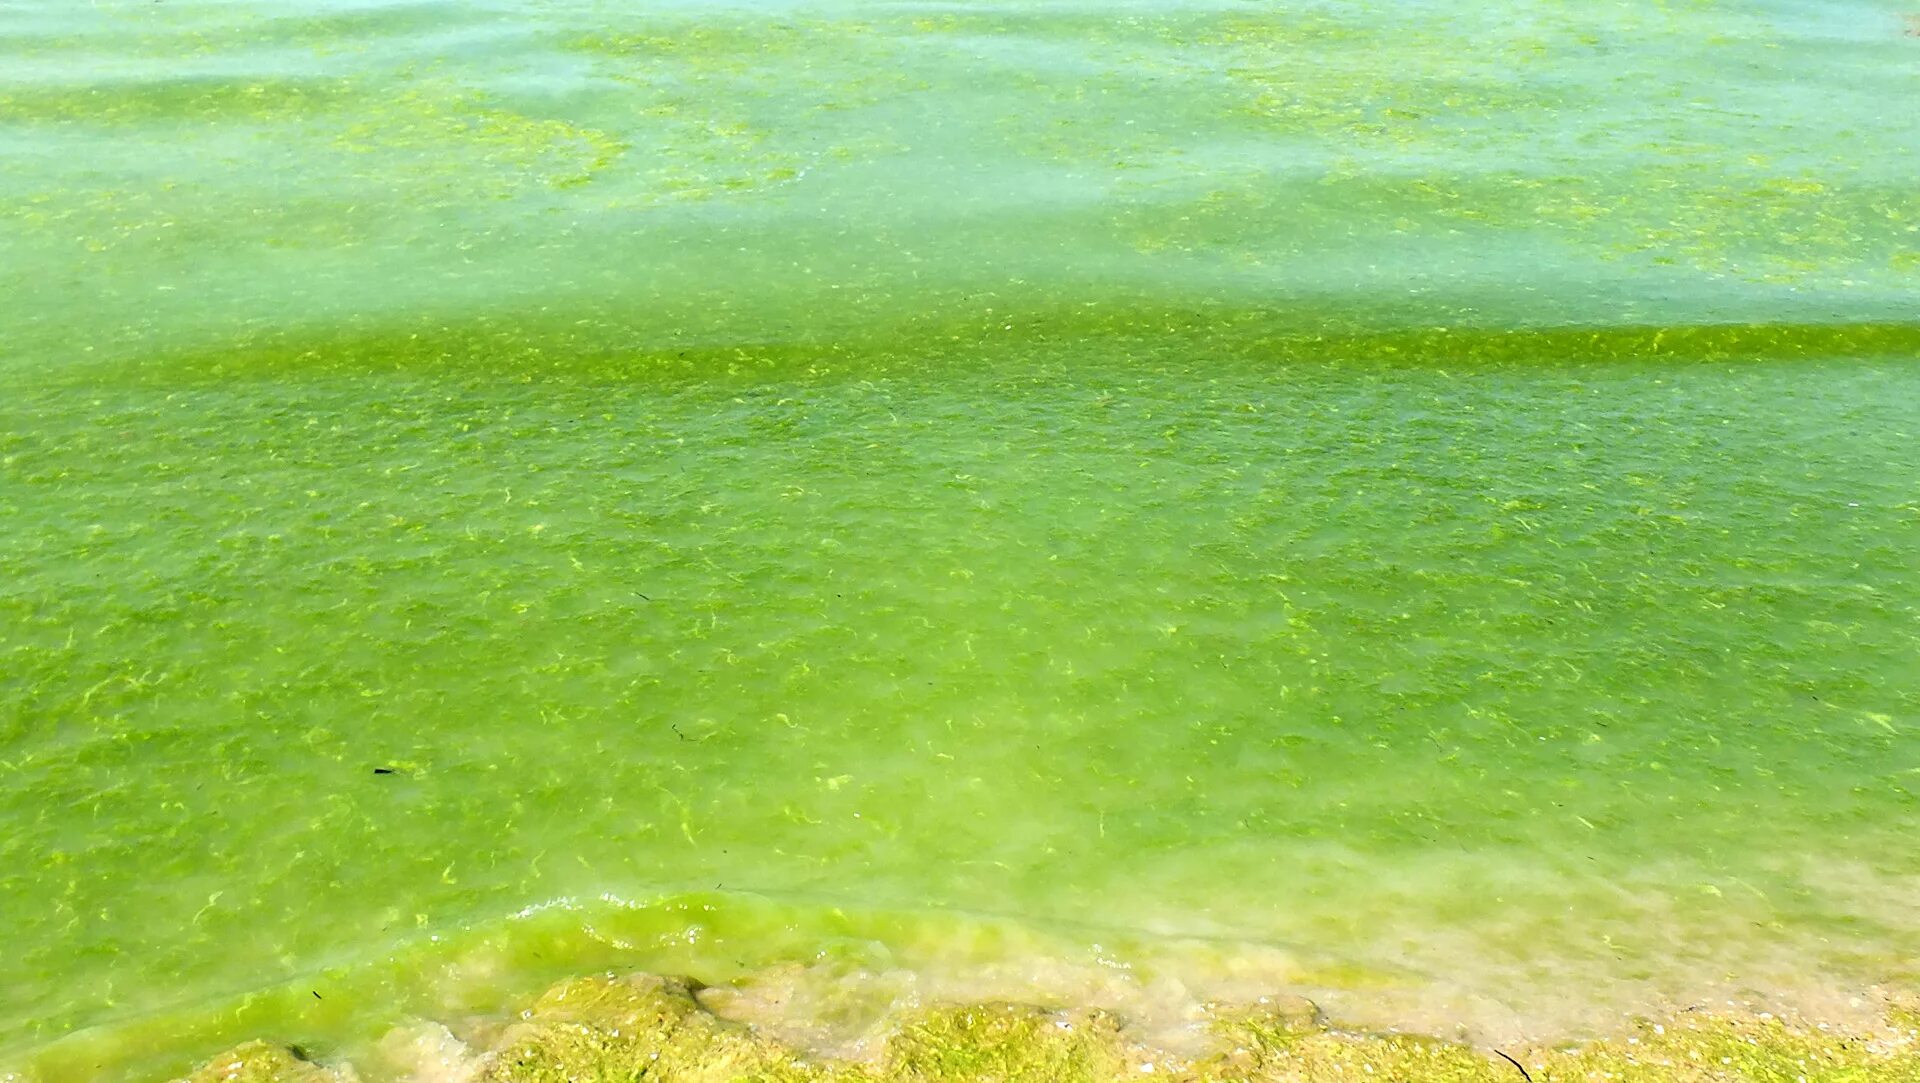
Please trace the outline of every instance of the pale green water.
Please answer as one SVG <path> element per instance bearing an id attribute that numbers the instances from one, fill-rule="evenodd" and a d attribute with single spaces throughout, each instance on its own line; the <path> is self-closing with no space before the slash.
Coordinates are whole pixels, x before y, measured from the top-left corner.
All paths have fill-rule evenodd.
<path id="1" fill-rule="evenodd" d="M 1671 997 L 1913 981 L 1920 936 L 1920 250 L 1920 45 L 1888 4 L 1197 4 L 10 3 L 0 20 L 0 1060 L 51 1080 L 156 1074 L 256 1034 L 351 1053 L 404 1015 L 484 1010 L 548 977 L 613 964 L 687 968 L 712 981 L 781 960 L 926 974 L 1125 965 L 1204 989 L 1306 987 L 1387 1021 L 1551 1031 Z"/>

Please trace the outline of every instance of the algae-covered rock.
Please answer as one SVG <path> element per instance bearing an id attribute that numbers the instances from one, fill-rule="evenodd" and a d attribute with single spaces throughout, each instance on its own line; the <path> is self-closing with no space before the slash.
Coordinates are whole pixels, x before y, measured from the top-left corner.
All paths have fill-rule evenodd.
<path id="1" fill-rule="evenodd" d="M 630 1083 L 641 1080 L 669 1083 L 801 1083 L 826 1078 L 824 1071 L 804 1062 L 790 1050 L 714 1018 L 698 1006 L 686 981 L 646 975 L 579 979 L 556 986 L 531 1006 L 524 1021 L 505 1032 L 502 1047 L 484 1059 L 478 1077 L 485 1083 Z"/>
<path id="2" fill-rule="evenodd" d="M 1411 1035 L 1354 1035 L 1323 1029 L 1302 1029 L 1251 1022 L 1227 1028 L 1239 1038 L 1231 1051 L 1196 1068 L 1192 1079 L 1215 1083 L 1314 1083 L 1359 1080 L 1404 1081 L 1408 1083 L 1506 1083 L 1523 1078 L 1513 1065 L 1465 1045 Z"/>
<path id="3" fill-rule="evenodd" d="M 181 1083 L 355 1083 L 356 1077 L 350 1068 L 329 1068 L 310 1061 L 291 1048 L 262 1041 L 246 1043 L 216 1057 L 193 1072 Z"/>
<path id="4" fill-rule="evenodd" d="M 1877 1037 L 1835 1034 L 1817 1027 L 1797 1026 L 1763 1014 L 1701 1014 L 1659 1024 L 1645 1024 L 1631 1034 L 1609 1040 L 1559 1048 L 1484 1050 L 1457 1043 L 1406 1035 L 1353 1034 L 1320 1027 L 1311 1030 L 1274 1025 L 1256 1015 L 1225 1021 L 1220 1030 L 1236 1044 L 1230 1052 L 1196 1068 L 1196 1083 L 1329 1083 L 1358 1080 L 1387 1080 L 1408 1083 L 1755 1083 L 1920 1083 L 1920 1046 L 1892 1031 Z"/>
<path id="5" fill-rule="evenodd" d="M 1090 1083 L 1121 1078 L 1125 1073 L 1125 1051 L 1114 1021 L 1103 1013 L 1057 1014 L 1030 1007 L 1004 1005 L 957 1008 L 924 1013 L 905 1022 L 888 1043 L 883 1078 L 918 1083 Z"/>
<path id="6" fill-rule="evenodd" d="M 576 978 L 551 987 L 534 1002 L 524 1015 L 533 1023 L 576 1023 L 612 1029 L 671 1028 L 701 1013 L 694 998 L 695 984 L 683 978 L 646 974 Z"/>
<path id="7" fill-rule="evenodd" d="M 1207 1013 L 1215 1021 L 1215 1029 L 1226 1032 L 1243 1031 L 1266 1035 L 1275 1041 L 1286 1035 L 1312 1032 L 1326 1027 L 1324 1015 L 1318 1005 L 1307 997 L 1295 995 L 1262 996 L 1250 1004 L 1208 1004 Z"/>
<path id="8" fill-rule="evenodd" d="M 1920 1083 L 1920 1048 L 1907 1036 L 1890 1029 L 1874 1034 L 1841 1034 L 1817 1027 L 1791 1024 L 1766 1014 L 1701 1014 L 1685 1014 L 1665 1023 L 1644 1023 L 1627 1037 L 1544 1055 L 1533 1075 L 1537 1083 L 1555 1083 L 1605 1078 L 1621 1083 Z"/>
<path id="9" fill-rule="evenodd" d="M 1866 1083 L 1920 1083 L 1920 1016 L 1913 1001 L 1890 995 L 1878 1003 L 1881 1024 L 1844 1031 L 1748 1011 L 1690 1012 L 1607 1040 L 1555 1047 L 1491 1049 L 1412 1035 L 1357 1033 L 1333 1026 L 1304 998 L 1278 996 L 1211 1010 L 1218 1048 L 1195 1063 L 1142 1044 L 1117 1018 L 1097 1010 L 1065 1012 L 1008 1004 L 919 1009 L 896 1022 L 877 1061 L 809 1060 L 784 1043 L 709 1013 L 688 981 L 648 975 L 575 979 L 551 988 L 484 1048 L 470 1047 L 440 1027 L 425 1024 L 395 1032 L 382 1047 L 389 1075 L 414 1083 L 1101 1083 L 1154 1079 L 1185 1083 Z M 199 1069 L 184 1083 L 351 1083 L 353 1072 L 309 1063 L 294 1049 L 257 1042 L 230 1051 Z"/>

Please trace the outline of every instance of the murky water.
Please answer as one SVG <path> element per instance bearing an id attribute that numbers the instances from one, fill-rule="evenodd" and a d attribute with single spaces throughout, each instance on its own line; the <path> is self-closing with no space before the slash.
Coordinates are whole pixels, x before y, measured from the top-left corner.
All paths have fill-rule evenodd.
<path id="1" fill-rule="evenodd" d="M 1920 43 L 1887 3 L 839 3 L 835 4 L 11 2 L 0 22 L 0 1060 L 49 1080 L 149 1076 L 259 1033 L 351 1053 L 407 1015 L 485 1011 L 550 977 L 615 964 L 685 969 L 711 981 L 796 960 L 899 988 L 1170 998 L 1299 987 L 1379 1023 L 1555 1033 L 1667 1000 L 1745 989 L 1786 997 L 1904 978 L 1920 953 L 1920 324 Z"/>

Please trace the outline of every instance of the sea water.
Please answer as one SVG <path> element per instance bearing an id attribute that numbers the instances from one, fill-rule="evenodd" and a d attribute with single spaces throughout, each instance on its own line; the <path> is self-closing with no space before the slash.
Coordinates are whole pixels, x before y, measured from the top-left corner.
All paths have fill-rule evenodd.
<path id="1" fill-rule="evenodd" d="M 848 985 L 873 1002 L 977 993 L 1174 1006 L 1207 996 L 1305 990 L 1368 1025 L 1550 1037 L 1713 996 L 1812 999 L 1913 976 L 1920 941 L 1920 251 L 1920 37 L 1888 2 L 899 2 L 764 3 L 7 0 L 0 33 L 0 1063 L 43 1080 L 159 1077 L 249 1036 L 352 1056 L 403 1020 L 495 1011 L 552 978 L 616 966 Z"/>

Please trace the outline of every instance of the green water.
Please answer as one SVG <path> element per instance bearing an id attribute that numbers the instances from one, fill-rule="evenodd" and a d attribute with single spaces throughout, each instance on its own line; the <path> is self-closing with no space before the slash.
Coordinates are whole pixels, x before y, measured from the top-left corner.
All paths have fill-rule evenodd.
<path id="1" fill-rule="evenodd" d="M 682 969 L 714 982 L 785 961 L 956 990 L 981 973 L 1052 996 L 1092 995 L 1091 972 L 1192 994 L 1301 987 L 1378 1022 L 1558 1034 L 1649 1006 L 1741 989 L 1782 996 L 1918 977 L 1920 793 L 1920 46 L 1889 3 L 1140 3 L 10 2 L 0 5 L 0 1060 L 38 1080 L 153 1077 L 260 1034 L 352 1056 L 402 1018 L 490 1011 L 549 978 L 615 964 Z"/>

